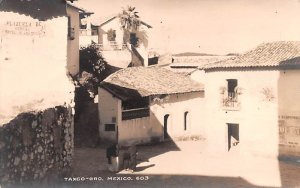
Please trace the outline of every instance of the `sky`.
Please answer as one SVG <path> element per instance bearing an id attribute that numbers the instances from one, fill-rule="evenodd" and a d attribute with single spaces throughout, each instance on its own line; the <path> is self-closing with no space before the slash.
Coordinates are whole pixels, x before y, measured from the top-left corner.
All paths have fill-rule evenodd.
<path id="1" fill-rule="evenodd" d="M 300 40 L 300 0 L 79 0 L 75 4 L 78 6 L 94 12 L 93 19 L 97 19 L 102 20 L 120 12 L 122 8 L 128 5 L 136 7 L 141 19 L 152 26 L 149 36 L 151 48 L 156 49 L 161 52 L 169 52 L 173 53 L 188 52 L 198 52 L 218 54 L 237 53 L 242 53 L 264 42 L 291 40 Z"/>

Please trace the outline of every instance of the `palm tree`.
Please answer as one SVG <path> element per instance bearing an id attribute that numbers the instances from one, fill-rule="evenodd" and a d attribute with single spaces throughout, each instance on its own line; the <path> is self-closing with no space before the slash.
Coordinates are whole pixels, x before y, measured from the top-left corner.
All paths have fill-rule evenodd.
<path id="1" fill-rule="evenodd" d="M 131 31 L 138 30 L 139 26 L 140 26 L 141 22 L 139 19 L 138 13 L 139 12 L 135 11 L 135 7 L 127 6 L 127 7 L 125 10 L 123 7 L 122 13 L 119 14 L 119 16 L 122 28 L 130 32 Z"/>

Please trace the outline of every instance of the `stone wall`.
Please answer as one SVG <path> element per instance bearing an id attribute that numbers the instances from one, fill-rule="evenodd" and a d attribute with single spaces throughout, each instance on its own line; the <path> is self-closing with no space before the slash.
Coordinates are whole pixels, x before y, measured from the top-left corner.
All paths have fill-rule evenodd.
<path id="1" fill-rule="evenodd" d="M 58 106 L 54 108 L 49 108 L 43 111 L 35 112 L 29 112 L 20 114 L 10 122 L 0 127 L 0 184 L 23 183 L 41 180 L 51 173 L 57 175 L 68 172 L 71 166 L 73 149 L 73 124 L 71 108 Z"/>

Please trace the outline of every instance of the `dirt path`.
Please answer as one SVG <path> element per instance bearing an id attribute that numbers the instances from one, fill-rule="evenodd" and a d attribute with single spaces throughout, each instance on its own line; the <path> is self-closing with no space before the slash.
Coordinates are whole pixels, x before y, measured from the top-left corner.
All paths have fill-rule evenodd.
<path id="1" fill-rule="evenodd" d="M 136 172 L 132 173 L 122 171 L 116 174 L 112 173 L 107 170 L 107 161 L 104 147 L 92 149 L 88 148 L 77 148 L 75 151 L 73 177 L 84 177 L 88 180 L 80 181 L 67 181 L 67 185 L 76 186 L 88 186 L 121 187 L 163 187 L 254 187 L 258 186 L 277 187 L 280 185 L 283 187 L 300 187 L 300 163 L 294 162 L 272 160 L 268 159 L 244 158 L 238 160 L 229 155 L 225 155 L 217 157 L 208 156 L 201 152 L 202 143 L 198 141 L 187 141 L 172 143 L 172 142 L 149 146 L 139 146 L 138 163 Z M 96 178 L 90 182 L 89 177 Z"/>

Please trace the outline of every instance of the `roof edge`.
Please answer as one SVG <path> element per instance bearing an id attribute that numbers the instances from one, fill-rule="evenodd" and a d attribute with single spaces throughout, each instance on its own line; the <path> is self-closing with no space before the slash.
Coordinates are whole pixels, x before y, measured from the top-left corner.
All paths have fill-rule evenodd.
<path id="1" fill-rule="evenodd" d="M 100 27 L 110 22 L 118 17 L 118 15 L 114 16 L 105 21 L 100 24 L 99 23 L 99 27 Z M 154 28 L 152 26 L 143 21 L 139 21 L 142 22 L 140 23 L 148 27 L 149 28 Z"/>
<path id="2" fill-rule="evenodd" d="M 273 70 L 294 69 L 300 69 L 300 64 L 297 64 L 293 65 L 268 65 L 250 66 L 237 66 L 219 67 L 213 67 L 203 68 L 199 68 L 199 70 L 204 70 L 205 72 L 212 71 L 228 70 L 232 70 L 234 69 L 239 70 L 243 69 L 252 70 L 262 70 L 269 69 Z"/>
<path id="3" fill-rule="evenodd" d="M 157 95 L 170 95 L 183 94 L 190 93 L 201 92 L 205 92 L 205 88 L 204 87 L 198 90 L 183 92 L 166 93 L 156 93 L 144 95 L 139 95 L 142 97 L 147 97 Z M 114 96 L 115 97 L 121 100 L 126 100 L 130 98 L 126 98 L 121 96 L 116 92 L 115 92 L 112 90 L 106 85 L 104 84 L 110 84 L 104 81 L 102 81 L 99 85 L 99 87 L 104 89 Z"/>

